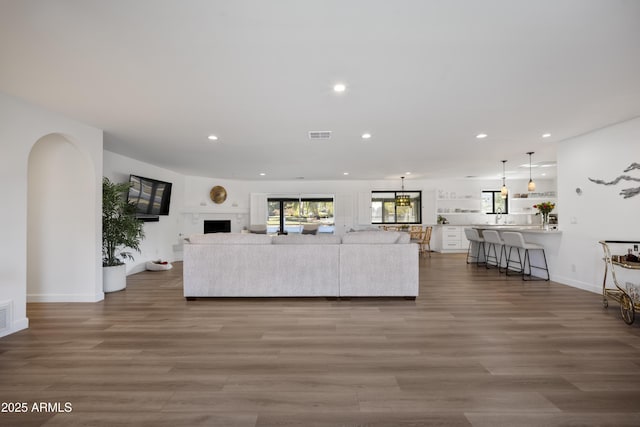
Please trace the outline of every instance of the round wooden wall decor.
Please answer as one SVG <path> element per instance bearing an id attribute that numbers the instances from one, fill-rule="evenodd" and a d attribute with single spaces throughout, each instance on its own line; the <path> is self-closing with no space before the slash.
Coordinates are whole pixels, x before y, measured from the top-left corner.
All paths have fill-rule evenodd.
<path id="1" fill-rule="evenodd" d="M 221 186 L 215 186 L 211 189 L 210 193 L 210 197 L 213 202 L 217 204 L 221 204 L 225 201 L 227 197 L 227 193 L 225 188 Z"/>

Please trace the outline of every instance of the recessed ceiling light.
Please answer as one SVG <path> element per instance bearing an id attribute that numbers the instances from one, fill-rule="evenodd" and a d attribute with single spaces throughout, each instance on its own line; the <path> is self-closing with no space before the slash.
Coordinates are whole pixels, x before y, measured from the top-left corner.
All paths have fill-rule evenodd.
<path id="1" fill-rule="evenodd" d="M 218 137 L 215 135 L 210 135 L 209 134 L 208 139 L 214 141 L 218 140 Z"/>
<path id="2" fill-rule="evenodd" d="M 484 133 L 479 133 L 481 134 L 477 134 L 476 137 L 478 139 L 483 139 L 487 137 L 488 135 Z"/>
<path id="3" fill-rule="evenodd" d="M 552 135 L 549 133 L 544 133 L 546 134 L 542 134 L 542 138 L 548 138 Z"/>
<path id="4" fill-rule="evenodd" d="M 258 174 L 261 176 L 265 176 L 267 174 L 263 172 Z"/>
<path id="5" fill-rule="evenodd" d="M 344 172 L 343 175 L 347 176 L 348 174 L 349 176 L 349 172 Z"/>
<path id="6" fill-rule="evenodd" d="M 361 137 L 363 139 L 369 139 L 373 136 L 369 133 L 363 133 Z"/>
<path id="7" fill-rule="evenodd" d="M 346 85 L 341 83 L 339 83 L 334 85 L 333 90 L 338 93 L 341 93 L 345 91 L 346 89 Z"/>
<path id="8" fill-rule="evenodd" d="M 409 175 L 412 173 L 410 172 L 405 172 L 405 175 Z"/>

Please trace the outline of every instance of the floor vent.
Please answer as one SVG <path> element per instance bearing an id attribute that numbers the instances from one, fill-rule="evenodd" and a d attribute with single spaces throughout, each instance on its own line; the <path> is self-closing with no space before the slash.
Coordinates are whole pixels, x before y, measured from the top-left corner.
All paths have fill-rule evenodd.
<path id="1" fill-rule="evenodd" d="M 312 140 L 327 140 L 331 138 L 331 131 L 309 131 L 309 139 Z"/>
<path id="2" fill-rule="evenodd" d="M 0 303 L 0 332 L 8 329 L 11 323 L 10 319 L 11 311 L 11 301 L 4 301 Z"/>

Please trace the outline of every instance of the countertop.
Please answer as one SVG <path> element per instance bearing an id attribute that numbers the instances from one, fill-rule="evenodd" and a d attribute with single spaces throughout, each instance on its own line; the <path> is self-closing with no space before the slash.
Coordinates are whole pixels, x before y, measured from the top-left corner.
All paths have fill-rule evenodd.
<path id="1" fill-rule="evenodd" d="M 474 226 L 474 228 L 481 229 L 488 229 L 502 231 L 509 231 L 525 233 L 544 234 L 562 234 L 562 231 L 556 229 L 544 230 L 538 227 L 534 228 L 528 228 L 506 227 L 498 227 Z"/>
<path id="2" fill-rule="evenodd" d="M 492 224 L 437 224 L 440 226 L 449 226 L 470 227 L 478 229 L 488 229 L 502 231 L 510 231 L 526 233 L 545 234 L 562 234 L 562 231 L 555 229 L 548 230 L 544 230 L 538 225 L 512 225 L 510 224 L 506 225 L 502 224 L 498 225 Z"/>

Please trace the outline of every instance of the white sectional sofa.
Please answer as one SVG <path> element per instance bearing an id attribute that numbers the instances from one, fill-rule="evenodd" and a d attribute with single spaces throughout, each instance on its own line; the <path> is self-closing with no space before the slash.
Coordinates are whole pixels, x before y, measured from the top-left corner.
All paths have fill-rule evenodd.
<path id="1" fill-rule="evenodd" d="M 418 245 L 409 242 L 408 233 L 367 231 L 350 233 L 343 237 L 331 235 L 298 235 L 276 236 L 257 234 L 243 234 L 221 233 L 192 235 L 184 247 L 184 296 L 188 299 L 199 297 L 371 297 L 387 296 L 415 298 L 418 294 Z"/>
<path id="2" fill-rule="evenodd" d="M 410 243 L 409 233 L 373 231 L 375 232 L 360 232 L 348 233 L 343 237 L 340 252 L 339 270 L 340 274 L 340 296 L 397 296 L 416 297 L 418 293 L 419 246 L 415 243 Z"/>

